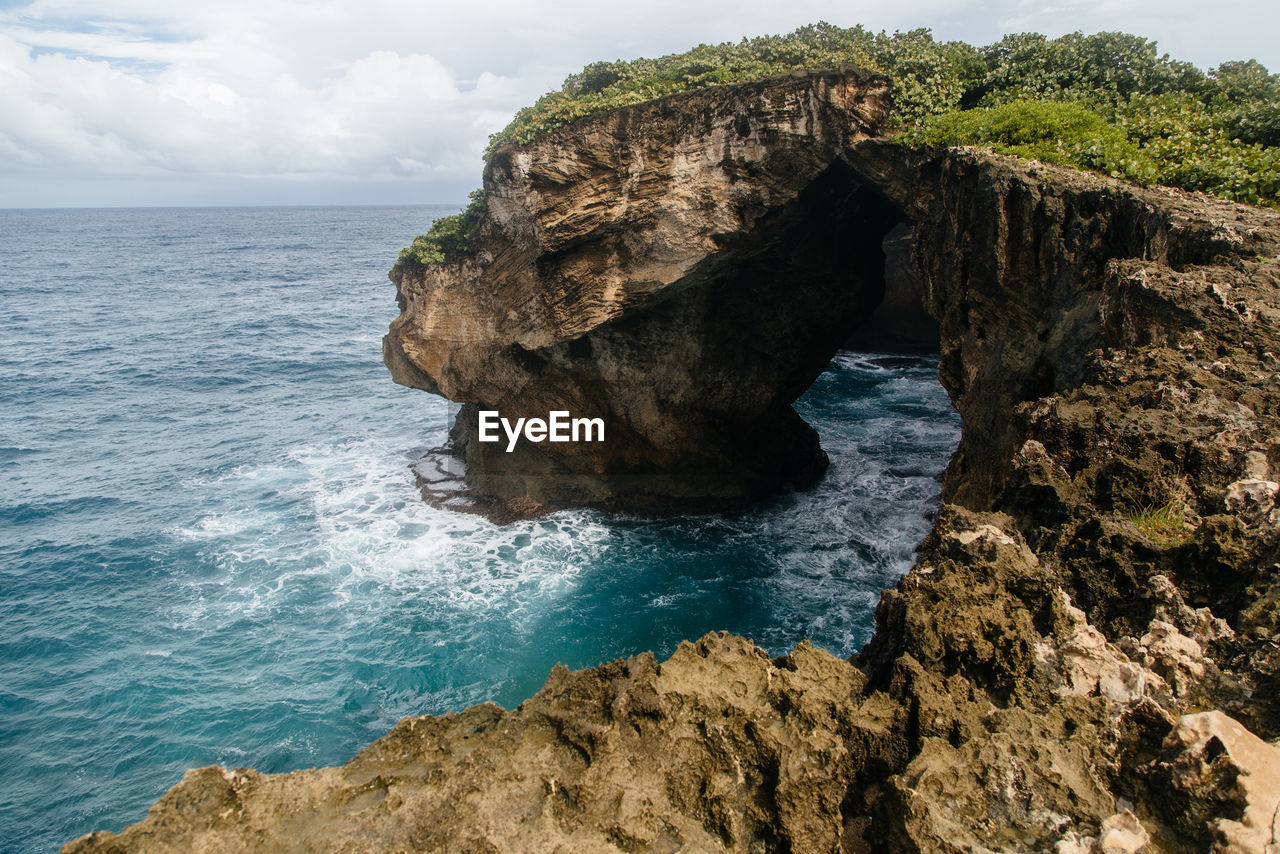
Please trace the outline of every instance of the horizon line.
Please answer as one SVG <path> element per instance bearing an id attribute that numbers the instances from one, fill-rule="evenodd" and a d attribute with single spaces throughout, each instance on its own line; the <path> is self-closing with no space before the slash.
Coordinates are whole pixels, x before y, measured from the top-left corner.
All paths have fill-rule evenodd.
<path id="1" fill-rule="evenodd" d="M 194 209 L 293 208 L 338 208 L 342 207 L 359 208 L 384 207 L 465 207 L 466 201 L 452 202 L 374 203 L 281 203 L 277 204 L 261 203 L 237 204 L 149 204 L 127 205 L 59 205 L 37 206 L 10 206 L 0 205 L 0 211 L 16 211 L 131 210 Z"/>

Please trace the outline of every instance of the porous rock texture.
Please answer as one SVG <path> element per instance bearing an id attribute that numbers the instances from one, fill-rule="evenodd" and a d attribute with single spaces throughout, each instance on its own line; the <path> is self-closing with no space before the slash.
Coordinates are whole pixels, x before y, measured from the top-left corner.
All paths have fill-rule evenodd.
<path id="1" fill-rule="evenodd" d="M 961 445 L 944 478 L 943 505 L 911 571 L 881 598 L 873 641 L 850 663 L 803 645 L 775 662 L 741 639 L 711 634 L 658 665 L 647 655 L 574 673 L 556 669 L 540 694 L 511 712 L 487 705 L 439 718 L 410 718 L 343 767 L 270 775 L 213 768 L 190 772 L 137 826 L 77 839 L 67 851 L 253 850 L 927 852 L 1277 851 L 1275 766 L 1280 726 L 1280 486 L 1280 215 L 1199 196 L 1130 184 L 973 150 L 913 150 L 886 140 L 853 138 L 837 155 L 861 193 L 912 229 L 911 257 L 940 330 L 943 382 L 964 419 Z M 565 148 L 597 125 L 589 122 L 558 137 Z M 723 89 L 726 112 L 741 95 Z"/>
<path id="2" fill-rule="evenodd" d="M 831 851 L 841 844 L 841 803 L 860 774 L 901 764 L 906 754 L 900 707 L 881 695 L 864 695 L 865 675 L 851 664 L 804 644 L 775 662 L 745 639 L 717 633 L 683 645 L 660 668 L 648 653 L 584 672 L 555 668 L 542 692 L 510 713 L 488 703 L 453 716 L 408 718 L 344 766 L 276 775 L 208 768 L 194 771 L 154 806 L 147 821 L 117 839 L 89 837 L 70 849 L 84 851 L 177 846 L 192 852 L 279 850 L 442 851 L 697 851 L 771 849 Z"/>

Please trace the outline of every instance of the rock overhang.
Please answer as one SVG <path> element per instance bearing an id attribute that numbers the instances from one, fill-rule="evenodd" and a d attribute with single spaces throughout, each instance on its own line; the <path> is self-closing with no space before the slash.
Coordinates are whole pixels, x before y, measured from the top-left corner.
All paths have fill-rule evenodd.
<path id="1" fill-rule="evenodd" d="M 499 148 L 484 170 L 488 213 L 476 231 L 474 255 L 451 264 L 394 272 L 403 311 L 386 338 L 386 361 L 397 381 L 442 394 L 464 405 L 455 438 L 473 494 L 494 512 L 537 512 L 578 504 L 647 515 L 736 507 L 788 486 L 803 487 L 820 475 L 826 459 L 816 436 L 790 406 L 883 298 L 884 235 L 905 218 L 902 209 L 856 172 L 844 155 L 851 144 L 877 134 L 889 108 L 885 77 L 852 68 L 687 93 L 581 120 L 520 148 Z M 606 441 L 595 446 L 524 446 L 515 455 L 475 442 L 477 411 L 496 410 L 511 418 L 538 418 L 555 409 L 605 421 Z"/>

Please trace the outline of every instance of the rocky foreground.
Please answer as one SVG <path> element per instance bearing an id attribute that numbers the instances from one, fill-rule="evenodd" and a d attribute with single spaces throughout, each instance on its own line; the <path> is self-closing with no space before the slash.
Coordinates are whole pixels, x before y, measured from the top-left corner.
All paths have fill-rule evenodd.
<path id="1" fill-rule="evenodd" d="M 1280 276 L 1280 215 L 1199 196 L 1130 184 L 971 150 L 917 151 L 874 137 L 882 80 L 849 72 L 698 92 L 587 119 L 525 149 L 498 151 L 486 175 L 495 204 L 479 259 L 400 278 L 403 313 L 387 347 L 397 377 L 474 403 L 516 405 L 520 380 L 551 397 L 587 376 L 599 405 L 622 413 L 630 375 L 626 331 L 652 344 L 654 310 L 680 320 L 705 364 L 722 364 L 713 312 L 694 310 L 716 293 L 775 340 L 807 316 L 802 307 L 769 313 L 782 302 L 764 281 L 735 297 L 729 273 L 756 245 L 784 259 L 787 231 L 847 203 L 850 254 L 836 297 L 865 301 L 810 338 L 824 347 L 883 296 L 875 242 L 905 224 L 924 306 L 940 325 L 941 378 L 964 420 L 962 443 L 945 476 L 944 504 L 912 570 L 879 603 L 875 638 L 852 663 L 804 645 L 775 661 L 744 639 L 712 633 L 658 664 L 648 654 L 576 673 L 557 667 L 540 693 L 511 712 L 485 704 L 451 716 L 408 718 L 344 766 L 273 775 L 209 768 L 191 771 L 134 827 L 72 841 L 63 851 L 1056 851 L 1280 851 Z M 666 191 L 725 182 L 705 210 L 714 219 L 732 199 L 765 200 L 754 220 L 740 211 L 677 259 L 655 260 L 630 219 L 622 188 L 665 188 L 645 211 L 659 233 Z M 697 495 L 743 495 L 810 465 L 817 454 L 795 427 L 796 440 L 737 484 L 701 482 Z M 488 387 L 462 393 L 449 383 L 481 380 L 448 341 L 501 342 L 510 322 L 527 327 Z M 680 133 L 687 122 L 698 125 L 679 158 L 638 159 L 632 147 L 607 148 L 620 132 Z M 543 175 L 552 154 L 559 164 L 590 162 L 602 190 L 582 194 L 580 174 L 519 184 L 496 174 Z M 659 445 L 687 460 L 680 441 L 637 426 L 623 453 L 655 464 Z M 780 403 L 813 368 L 795 354 L 760 410 L 786 422 Z M 425 309 L 438 287 L 474 291 L 457 327 Z M 504 226 L 524 216 L 536 243 L 500 249 Z M 530 469 L 515 469 L 519 495 L 537 506 L 563 499 L 528 489 Z M 816 287 L 795 257 L 778 265 L 790 287 Z M 547 210 L 576 235 L 567 245 L 548 242 Z M 741 361 L 753 383 L 766 376 L 767 353 Z M 582 477 L 611 461 L 553 460 Z M 699 228 L 692 206 L 683 213 L 682 242 Z M 692 395 L 701 375 L 670 368 Z M 549 275 L 565 289 L 552 299 L 538 290 Z M 769 172 L 802 150 L 807 166 Z M 574 256 L 595 273 L 574 280 Z M 621 493 L 606 477 L 602 506 Z M 674 283 L 677 290 L 655 304 L 648 296 Z M 726 460 L 751 446 L 724 443 Z M 481 295 L 474 283 L 511 284 Z M 691 150 L 698 134 L 718 143 Z M 483 272 L 502 262 L 509 276 Z"/>

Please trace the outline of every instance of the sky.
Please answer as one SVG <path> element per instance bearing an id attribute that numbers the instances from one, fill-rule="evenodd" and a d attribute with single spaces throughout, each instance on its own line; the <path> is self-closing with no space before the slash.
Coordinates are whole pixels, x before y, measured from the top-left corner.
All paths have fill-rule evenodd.
<path id="1" fill-rule="evenodd" d="M 667 54 L 694 46 L 792 30 L 818 20 L 891 32 L 929 26 L 937 37 L 985 45 L 1010 32 L 1126 31 L 1157 40 L 1162 51 L 1205 68 L 1233 59 L 1254 59 L 1280 71 L 1280 4 L 1270 0 L 1059 0 L 1049 4 L 1010 0 L 848 0 L 646 0 L 638 3 L 574 0 L 449 0 L 196 0 L 0 0 L 0 207 L 461 203 L 480 180 L 484 143 L 520 109 L 591 61 Z"/>

